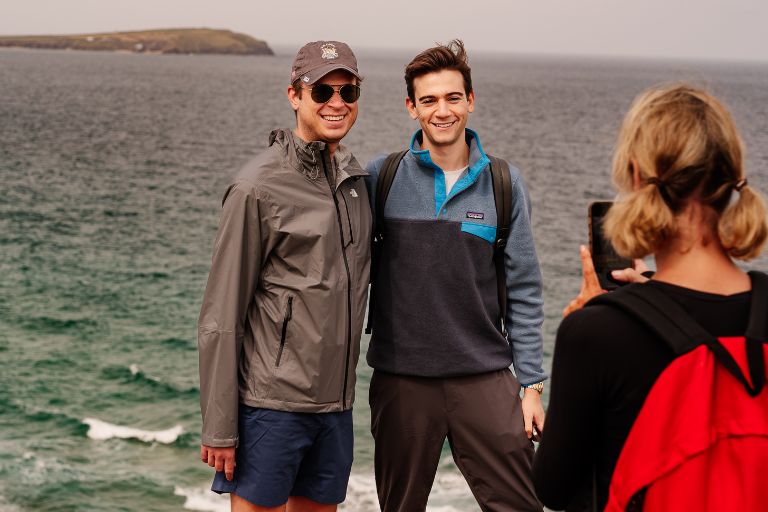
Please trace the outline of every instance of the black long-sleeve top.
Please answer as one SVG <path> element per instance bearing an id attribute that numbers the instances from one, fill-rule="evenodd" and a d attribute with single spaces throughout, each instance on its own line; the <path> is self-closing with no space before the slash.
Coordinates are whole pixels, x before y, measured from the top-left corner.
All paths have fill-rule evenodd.
<path id="1" fill-rule="evenodd" d="M 597 509 L 602 510 L 606 503 L 611 477 L 623 445 L 653 383 L 674 357 L 673 352 L 639 321 L 616 308 L 604 305 L 596 305 L 583 308 L 564 319 L 558 330 L 553 362 L 549 406 L 542 440 L 534 460 L 534 482 L 539 498 L 550 509 L 572 511 L 592 511 L 592 482 L 593 466 L 596 475 Z M 651 281 L 645 285 L 657 287 L 679 303 L 694 319 L 715 336 L 741 336 L 746 331 L 751 291 L 727 296 L 701 292 L 657 281 Z"/>

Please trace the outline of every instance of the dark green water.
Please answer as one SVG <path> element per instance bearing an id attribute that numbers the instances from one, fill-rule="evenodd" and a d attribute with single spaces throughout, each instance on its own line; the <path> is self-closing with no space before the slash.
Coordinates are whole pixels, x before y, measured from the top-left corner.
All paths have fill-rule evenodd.
<path id="1" fill-rule="evenodd" d="M 228 509 L 202 493 L 212 472 L 198 460 L 199 421 L 195 324 L 207 272 L 222 191 L 237 168 L 265 146 L 271 128 L 292 125 L 293 116 L 283 96 L 291 57 L 264 58 L 160 56 L 2 50 L 0 54 L 0 428 L 0 510 L 53 511 Z M 576 249 L 586 238 L 586 204 L 593 199 L 612 197 L 607 176 L 615 130 L 632 97 L 647 85 L 681 77 L 709 86 L 730 105 L 747 143 L 750 182 L 768 191 L 768 66 L 536 60 L 478 57 L 473 63 L 478 107 L 469 124 L 478 130 L 487 150 L 515 161 L 529 182 L 534 203 L 534 228 L 545 279 L 547 369 L 561 309 L 579 288 L 579 270 Z M 403 110 L 402 66 L 409 56 L 360 55 L 365 79 L 360 119 L 347 140 L 362 161 L 404 145 L 414 127 Z M 367 394 L 370 372 L 361 362 L 357 404 L 355 465 L 346 510 L 374 510 Z M 446 452 L 430 504 L 430 512 L 478 510 Z M 767 269 L 764 257 L 752 266 Z"/>

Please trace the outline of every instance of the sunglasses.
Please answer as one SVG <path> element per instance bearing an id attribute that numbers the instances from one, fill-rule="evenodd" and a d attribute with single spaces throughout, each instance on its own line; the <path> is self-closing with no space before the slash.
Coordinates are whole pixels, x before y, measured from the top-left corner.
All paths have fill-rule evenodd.
<path id="1" fill-rule="evenodd" d="M 361 93 L 361 89 L 358 85 L 346 84 L 339 86 L 334 86 L 327 84 L 320 84 L 312 87 L 311 90 L 311 97 L 314 102 L 322 104 L 330 101 L 336 91 L 338 91 L 341 98 L 345 103 L 355 103 L 359 98 Z"/>

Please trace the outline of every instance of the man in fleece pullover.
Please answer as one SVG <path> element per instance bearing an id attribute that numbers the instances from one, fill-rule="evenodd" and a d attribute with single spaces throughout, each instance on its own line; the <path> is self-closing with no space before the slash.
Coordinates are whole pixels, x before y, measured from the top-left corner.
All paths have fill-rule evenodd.
<path id="1" fill-rule="evenodd" d="M 510 233 L 504 255 L 507 290 L 506 334 L 502 326 L 493 253 L 497 223 L 489 160 L 476 133 L 465 126 L 474 106 L 470 70 L 461 40 L 423 51 L 406 67 L 407 107 L 411 116 L 421 124 L 400 164 L 384 207 L 384 235 L 372 288 L 371 315 L 372 336 L 366 359 L 374 371 L 369 389 L 378 497 L 383 512 L 424 511 L 438 465 L 444 440 L 448 437 L 454 459 L 484 511 L 523 511 L 542 510 L 532 486 L 531 467 L 533 455 L 532 436 L 543 429 L 544 417 L 540 396 L 546 376 L 542 368 L 542 283 L 530 225 L 530 202 L 523 179 L 514 167 L 509 167 L 512 188 Z M 376 183 L 385 159 L 381 157 L 368 164 L 368 190 L 375 208 Z M 517 377 L 508 368 L 513 364 Z M 520 400 L 521 383 L 525 394 Z"/>

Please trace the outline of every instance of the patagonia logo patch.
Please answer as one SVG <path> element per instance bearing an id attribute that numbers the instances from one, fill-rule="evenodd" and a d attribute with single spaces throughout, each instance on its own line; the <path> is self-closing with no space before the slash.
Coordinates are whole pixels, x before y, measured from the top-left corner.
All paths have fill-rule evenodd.
<path id="1" fill-rule="evenodd" d="M 466 217 L 472 219 L 476 219 L 480 220 L 484 219 L 484 213 L 474 212 L 469 211 L 466 213 Z"/>

